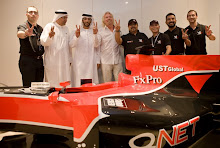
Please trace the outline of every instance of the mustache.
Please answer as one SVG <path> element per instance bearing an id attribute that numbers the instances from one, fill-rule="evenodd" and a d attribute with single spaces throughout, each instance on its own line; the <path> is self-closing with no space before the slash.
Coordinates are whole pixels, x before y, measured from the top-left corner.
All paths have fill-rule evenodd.
<path id="1" fill-rule="evenodd" d="M 172 23 L 175 24 L 175 22 L 169 22 L 170 25 Z"/>
<path id="2" fill-rule="evenodd" d="M 90 26 L 91 23 L 86 22 L 82 23 L 86 26 Z"/>

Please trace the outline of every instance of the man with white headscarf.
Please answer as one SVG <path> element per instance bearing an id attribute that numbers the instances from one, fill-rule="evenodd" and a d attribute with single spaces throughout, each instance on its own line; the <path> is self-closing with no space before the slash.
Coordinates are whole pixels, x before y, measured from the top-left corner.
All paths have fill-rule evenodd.
<path id="1" fill-rule="evenodd" d="M 71 51 L 69 45 L 69 31 L 67 26 L 65 26 L 67 21 L 68 15 L 64 10 L 57 10 L 55 13 L 54 17 L 53 22 L 46 25 L 44 29 L 40 38 L 41 40 L 41 44 L 46 47 L 45 48 L 45 52 L 44 61 L 45 71 L 46 81 L 48 81 L 52 87 L 60 87 L 60 82 L 69 81 L 70 81 L 70 71 L 71 55 Z"/>
<path id="2" fill-rule="evenodd" d="M 75 49 L 75 51 L 73 61 L 73 77 L 72 86 L 77 87 L 81 86 L 81 84 L 83 84 L 85 80 L 89 80 L 88 81 L 84 83 L 93 83 L 97 84 L 98 82 L 97 66 L 99 65 L 100 61 L 100 59 L 98 55 L 99 49 L 98 47 L 99 43 L 99 38 L 97 34 L 98 31 L 97 26 L 97 22 L 95 25 L 92 15 L 87 14 L 83 14 L 82 16 L 81 23 L 81 28 L 76 25 L 76 30 L 71 34 L 70 39 L 70 46 Z"/>

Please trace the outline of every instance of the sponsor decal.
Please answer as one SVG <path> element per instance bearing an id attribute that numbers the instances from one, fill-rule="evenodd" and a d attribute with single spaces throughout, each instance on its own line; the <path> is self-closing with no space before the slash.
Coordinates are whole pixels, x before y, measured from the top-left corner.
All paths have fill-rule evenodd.
<path id="1" fill-rule="evenodd" d="M 161 148 L 162 146 L 162 142 L 163 138 L 166 142 L 168 142 L 170 146 L 175 146 L 184 142 L 188 140 L 188 135 L 186 134 L 187 129 L 186 128 L 191 125 L 192 125 L 192 137 L 195 136 L 196 123 L 200 120 L 200 117 L 198 116 L 191 119 L 179 124 L 173 126 L 172 134 L 171 138 L 170 136 L 166 131 L 165 129 L 160 129 L 159 132 L 157 139 L 157 143 L 156 146 L 153 146 L 153 145 L 155 141 L 155 135 L 151 133 L 143 133 L 132 138 L 129 142 L 129 146 L 133 148 Z M 140 146 L 135 145 L 135 141 L 140 138 L 144 138 L 142 137 L 146 137 L 150 138 L 150 141 L 148 145 L 139 147 Z"/>
<path id="2" fill-rule="evenodd" d="M 102 101 L 104 101 L 104 106 L 119 107 L 123 108 L 127 108 L 127 107 L 126 103 L 124 99 L 116 99 L 106 98 Z"/>
<path id="3" fill-rule="evenodd" d="M 136 83 L 137 85 L 139 81 L 140 84 L 152 84 L 150 83 L 156 84 L 160 84 L 164 81 L 162 81 L 162 78 L 158 77 L 154 77 L 151 75 L 146 75 L 146 77 L 142 78 L 144 77 L 135 76 L 133 77 L 135 85 Z"/>
<path id="4" fill-rule="evenodd" d="M 182 66 L 181 68 L 177 67 L 170 67 L 166 65 L 153 65 L 153 71 L 158 72 L 156 71 L 163 72 L 183 72 L 184 70 L 184 69 Z"/>
<path id="5" fill-rule="evenodd" d="M 197 35 L 201 35 L 202 33 L 203 32 L 199 31 L 198 30 Z"/>
<path id="6" fill-rule="evenodd" d="M 154 77 L 151 75 L 145 75 L 145 77 L 135 76 L 133 76 L 134 84 L 162 84 L 163 82 L 162 78 L 160 77 Z M 153 69 L 151 69 L 155 72 L 183 72 L 184 70 L 184 68 L 182 67 L 172 67 L 165 65 L 153 65 Z"/>
<path id="7" fill-rule="evenodd" d="M 174 39 L 178 39 L 178 36 L 176 35 L 175 34 Z"/>
<path id="8" fill-rule="evenodd" d="M 161 44 L 161 40 L 159 40 L 158 39 L 157 44 Z"/>
<path id="9" fill-rule="evenodd" d="M 127 41 L 127 43 L 133 43 L 133 41 Z"/>

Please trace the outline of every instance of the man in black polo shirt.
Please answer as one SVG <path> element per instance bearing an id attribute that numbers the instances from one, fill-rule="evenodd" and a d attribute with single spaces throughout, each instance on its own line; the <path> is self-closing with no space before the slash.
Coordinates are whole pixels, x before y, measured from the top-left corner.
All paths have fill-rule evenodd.
<path id="1" fill-rule="evenodd" d="M 183 55 L 185 51 L 184 42 L 186 45 L 187 46 L 191 46 L 191 42 L 188 37 L 187 32 L 189 30 L 183 31 L 183 29 L 177 26 L 176 25 L 176 18 L 175 14 L 171 13 L 168 13 L 166 16 L 166 23 L 169 28 L 168 30 L 163 33 L 167 34 L 169 36 L 171 43 L 172 53 L 171 51 L 170 55 Z"/>
<path id="2" fill-rule="evenodd" d="M 42 45 L 41 47 L 40 40 L 40 36 L 43 30 L 42 27 L 37 24 L 37 21 L 39 17 L 38 11 L 36 7 L 32 6 L 31 6 L 27 8 L 26 17 L 27 15 L 27 21 L 23 24 L 18 26 L 17 28 L 18 32 L 17 33 L 17 37 L 19 38 L 20 44 L 20 51 L 19 68 L 22 75 L 23 86 L 25 87 L 29 87 L 31 86 L 31 82 L 42 82 L 44 77 L 44 69 L 42 56 L 44 52 L 44 49 Z"/>
<path id="3" fill-rule="evenodd" d="M 130 21 L 129 19 L 128 25 L 129 33 L 125 35 L 120 36 L 120 19 L 118 23 L 116 20 L 116 24 L 115 28 L 116 32 L 115 35 L 115 39 L 118 44 L 123 46 L 124 48 L 124 56 L 126 57 L 127 54 L 136 54 L 139 52 L 135 48 L 145 45 L 149 44 L 148 38 L 144 33 L 140 32 L 139 32 L 138 28 L 138 24 L 136 20 L 137 19 L 131 19 Z M 130 73 L 131 72 L 126 69 L 126 73 Z"/>
<path id="4" fill-rule="evenodd" d="M 151 46 L 155 49 L 154 50 L 152 54 L 155 55 L 168 55 L 170 54 L 172 50 L 171 47 L 171 43 L 168 35 L 163 33 L 160 33 L 159 30 L 160 29 L 159 22 L 155 20 L 152 20 L 149 27 L 152 32 L 153 36 L 149 39 L 150 41 Z"/>
<path id="5" fill-rule="evenodd" d="M 205 36 L 206 36 L 211 40 L 215 40 L 215 36 L 210 29 L 210 26 L 206 26 L 198 23 L 197 20 L 198 16 L 196 11 L 194 10 L 190 10 L 187 14 L 187 19 L 189 22 L 189 26 L 185 28 L 188 29 L 188 33 L 187 31 L 190 41 L 191 39 L 191 46 L 186 48 L 186 54 L 189 55 L 205 55 L 207 54 L 206 47 L 206 40 Z"/>

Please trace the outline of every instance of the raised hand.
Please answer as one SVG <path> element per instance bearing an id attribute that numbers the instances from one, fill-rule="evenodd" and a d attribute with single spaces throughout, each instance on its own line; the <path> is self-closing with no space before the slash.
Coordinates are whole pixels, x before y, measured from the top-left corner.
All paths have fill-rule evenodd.
<path id="1" fill-rule="evenodd" d="M 51 30 L 49 33 L 49 37 L 52 38 L 55 34 L 54 29 L 54 25 L 53 27 L 52 25 Z"/>
<path id="2" fill-rule="evenodd" d="M 212 34 L 212 30 L 210 30 L 211 25 L 207 26 L 205 26 L 205 31 L 207 36 L 210 36 Z"/>
<path id="3" fill-rule="evenodd" d="M 116 32 L 120 32 L 120 20 L 117 22 L 115 19 L 115 28 Z"/>
<path id="4" fill-rule="evenodd" d="M 185 39 L 183 40 L 188 39 L 188 33 L 187 35 L 188 29 L 185 31 L 182 29 L 181 28 L 182 34 L 182 39 Z"/>
<path id="5" fill-rule="evenodd" d="M 31 29 L 28 23 L 26 23 L 27 29 L 25 31 L 25 35 L 28 36 L 33 36 L 34 34 L 33 33 L 34 25 L 32 25 Z"/>
<path id="6" fill-rule="evenodd" d="M 76 25 L 76 29 L 75 34 L 77 38 L 80 36 L 80 24 L 79 27 Z"/>
<path id="7" fill-rule="evenodd" d="M 95 24 L 93 21 L 93 34 L 97 34 L 98 33 L 97 22 Z"/>

